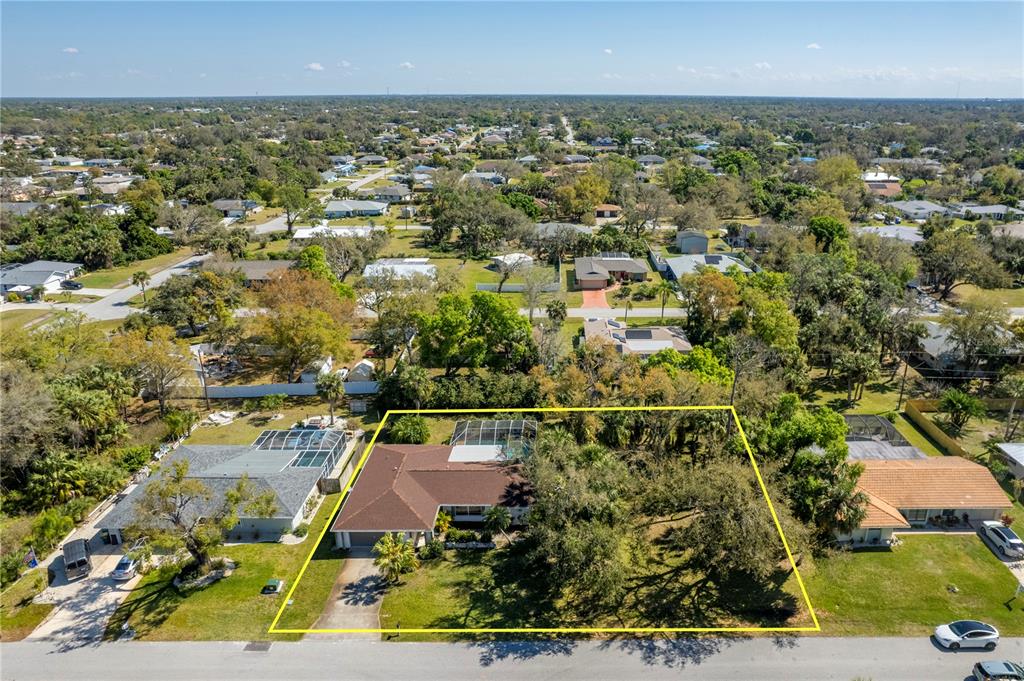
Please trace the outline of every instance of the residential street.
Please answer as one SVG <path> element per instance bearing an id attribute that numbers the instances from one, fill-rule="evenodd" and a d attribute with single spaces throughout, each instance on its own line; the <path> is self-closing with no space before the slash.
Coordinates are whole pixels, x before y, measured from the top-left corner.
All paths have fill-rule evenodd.
<path id="1" fill-rule="evenodd" d="M 622 319 L 626 317 L 633 318 L 656 318 L 660 319 L 662 315 L 660 307 L 635 307 L 627 312 L 624 307 L 606 308 L 589 308 L 573 307 L 567 309 L 567 317 L 572 318 L 609 318 Z M 666 307 L 664 313 L 665 318 L 685 318 L 686 310 L 682 308 L 674 308 Z M 534 312 L 534 318 L 546 317 L 546 313 L 543 308 L 536 308 Z M 520 314 L 527 317 L 529 313 L 528 308 L 520 308 Z"/>
<path id="2" fill-rule="evenodd" d="M 466 679 L 557 679 L 563 681 L 690 679 L 705 681 L 851 681 L 856 678 L 878 681 L 962 681 L 970 676 L 971 666 L 980 659 L 1022 659 L 1024 639 L 1004 639 L 996 652 L 941 652 L 926 638 L 884 638 L 762 637 L 749 639 L 589 642 L 559 641 L 543 643 L 408 644 L 358 640 L 308 640 L 298 643 L 273 643 L 268 650 L 247 650 L 244 642 L 147 643 L 130 642 L 70 647 L 47 643 L 4 644 L 2 651 L 2 678 L 6 681 L 111 681 L 125 679 L 190 681 L 204 679 L 243 679 L 250 681 L 286 679 L 347 681 L 380 680 L 392 681 L 442 678 L 451 681 Z"/>

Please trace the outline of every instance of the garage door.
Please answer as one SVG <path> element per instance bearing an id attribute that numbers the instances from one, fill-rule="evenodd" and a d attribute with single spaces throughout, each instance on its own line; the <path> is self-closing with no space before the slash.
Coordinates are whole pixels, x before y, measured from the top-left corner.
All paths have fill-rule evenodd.
<path id="1" fill-rule="evenodd" d="M 350 532 L 350 542 L 352 546 L 372 546 L 386 533 L 382 532 Z"/>

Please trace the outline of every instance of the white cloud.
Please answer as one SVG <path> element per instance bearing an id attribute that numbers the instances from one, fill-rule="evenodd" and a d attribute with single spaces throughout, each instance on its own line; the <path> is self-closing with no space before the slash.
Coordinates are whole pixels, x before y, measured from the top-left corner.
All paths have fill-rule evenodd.
<path id="1" fill-rule="evenodd" d="M 406 61 L 399 64 L 399 68 L 405 69 L 407 70 L 411 70 L 415 68 L 415 66 L 412 62 Z"/>
<path id="2" fill-rule="evenodd" d="M 77 54 L 79 53 L 79 49 L 75 47 L 66 47 L 61 50 L 61 52 L 68 54 Z"/>
<path id="3" fill-rule="evenodd" d="M 347 68 L 351 67 L 351 63 L 347 60 L 342 60 L 339 62 L 339 66 L 343 68 Z"/>
<path id="4" fill-rule="evenodd" d="M 603 51 L 605 54 L 609 55 L 613 54 L 613 50 L 610 48 L 604 48 Z"/>
<path id="5" fill-rule="evenodd" d="M 758 62 L 753 65 L 758 70 L 771 70 L 772 68 L 771 64 L 767 62 Z"/>
<path id="6" fill-rule="evenodd" d="M 818 50 L 822 49 L 821 45 L 815 42 L 813 42 L 806 45 L 806 49 L 813 49 Z"/>
<path id="7" fill-rule="evenodd" d="M 621 74 L 615 73 L 603 73 L 601 77 L 608 80 L 617 80 L 622 78 Z"/>
<path id="8" fill-rule="evenodd" d="M 325 70 L 322 64 L 318 62 L 312 62 L 304 66 L 304 70 L 311 71 L 323 71 Z"/>
<path id="9" fill-rule="evenodd" d="M 676 70 L 682 73 L 696 74 L 698 70 L 692 67 L 687 67 L 683 65 L 677 65 Z"/>

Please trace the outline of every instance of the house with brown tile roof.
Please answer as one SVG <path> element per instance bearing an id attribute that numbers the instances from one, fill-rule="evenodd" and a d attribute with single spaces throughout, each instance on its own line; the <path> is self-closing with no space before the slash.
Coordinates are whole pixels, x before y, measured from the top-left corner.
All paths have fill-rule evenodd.
<path id="1" fill-rule="evenodd" d="M 839 541 L 856 545 L 890 545 L 894 530 L 959 527 L 977 527 L 982 521 L 999 519 L 1010 505 L 1007 495 L 987 468 L 956 455 L 910 459 L 869 459 L 858 462 L 864 467 L 856 488 L 867 496 L 866 514 L 859 527 L 851 533 L 837 536 Z"/>
<path id="2" fill-rule="evenodd" d="M 529 485 L 521 475 L 519 464 L 491 456 L 466 456 L 466 449 L 450 445 L 406 445 L 378 444 L 373 449 L 332 527 L 336 545 L 341 548 L 371 546 L 386 533 L 400 533 L 418 546 L 432 539 L 438 513 L 444 509 L 456 522 L 481 523 L 488 508 L 498 505 L 508 507 L 514 524 L 520 523 L 526 515 L 531 499 Z"/>

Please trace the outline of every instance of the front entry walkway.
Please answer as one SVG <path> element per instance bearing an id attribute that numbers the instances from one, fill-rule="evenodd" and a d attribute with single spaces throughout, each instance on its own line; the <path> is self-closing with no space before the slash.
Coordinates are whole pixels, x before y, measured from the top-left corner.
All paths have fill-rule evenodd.
<path id="1" fill-rule="evenodd" d="M 330 598 L 324 612 L 315 624 L 315 629 L 379 629 L 379 611 L 386 585 L 384 579 L 374 565 L 372 556 L 369 548 L 357 547 L 349 550 L 349 554 L 331 592 Z M 315 637 L 380 639 L 380 635 L 371 633 L 335 633 L 331 634 L 310 634 Z"/>

